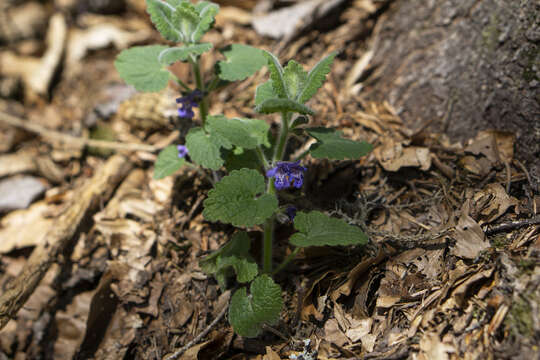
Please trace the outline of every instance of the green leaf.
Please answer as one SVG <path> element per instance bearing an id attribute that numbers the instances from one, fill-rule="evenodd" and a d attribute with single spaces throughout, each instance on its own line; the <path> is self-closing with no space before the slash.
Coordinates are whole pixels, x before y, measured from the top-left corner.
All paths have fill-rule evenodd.
<path id="1" fill-rule="evenodd" d="M 298 102 L 303 104 L 312 97 L 323 84 L 326 78 L 326 76 L 331 70 L 331 66 L 335 57 L 337 54 L 336 50 L 328 55 L 316 64 L 313 69 L 309 72 L 307 77 L 306 84 L 302 91 L 298 94 L 297 98 Z"/>
<path id="2" fill-rule="evenodd" d="M 264 51 L 264 54 L 267 59 L 267 65 L 269 69 L 270 73 L 270 79 L 271 79 L 274 92 L 278 97 L 283 98 L 290 98 L 287 94 L 286 85 L 283 76 L 283 69 L 278 59 L 271 53 L 267 51 Z"/>
<path id="3" fill-rule="evenodd" d="M 165 49 L 159 54 L 158 59 L 159 62 L 164 65 L 170 65 L 177 61 L 186 61 L 190 55 L 195 56 L 201 55 L 203 53 L 210 50 L 214 46 L 210 43 L 200 43 L 202 44 L 197 44 L 178 47 L 174 47 Z"/>
<path id="4" fill-rule="evenodd" d="M 195 5 L 195 9 L 199 15 L 200 20 L 193 33 L 192 32 L 191 42 L 198 42 L 203 35 L 209 30 L 213 23 L 216 15 L 219 11 L 219 5 L 211 2 L 205 1 L 201 1 Z"/>
<path id="5" fill-rule="evenodd" d="M 359 142 L 346 139 L 341 137 L 342 132 L 331 129 L 319 127 L 317 128 L 306 129 L 309 135 L 317 139 L 317 143 L 313 144 L 310 149 L 311 155 L 315 158 L 324 158 L 338 160 L 342 160 L 347 158 L 352 159 L 357 159 L 369 153 L 372 149 L 372 145 L 366 142 Z"/>
<path id="6" fill-rule="evenodd" d="M 174 22 L 182 35 L 183 41 L 185 43 L 193 43 L 192 37 L 197 27 L 201 20 L 194 6 L 190 3 L 186 1 L 181 3 L 180 5 L 176 7 L 172 17 Z"/>
<path id="7" fill-rule="evenodd" d="M 274 92 L 272 82 L 271 80 L 268 81 L 260 85 L 256 88 L 255 99 L 255 104 L 256 106 L 261 104 L 262 103 L 266 100 L 273 98 L 277 98 L 277 96 Z"/>
<path id="8" fill-rule="evenodd" d="M 221 287 L 225 287 L 225 281 L 230 270 L 233 269 L 237 275 L 237 282 L 244 283 L 252 280 L 258 275 L 258 266 L 249 254 L 251 244 L 251 240 L 246 232 L 237 232 L 227 244 L 217 251 L 201 260 L 200 263 L 201 269 L 208 274 L 215 274 Z"/>
<path id="9" fill-rule="evenodd" d="M 191 128 L 186 137 L 186 146 L 188 146 L 190 158 L 196 163 L 206 168 L 217 170 L 223 165 L 224 161 L 221 155 L 221 147 L 230 148 L 233 146 L 222 138 L 215 134 L 209 134 L 199 127 Z"/>
<path id="10" fill-rule="evenodd" d="M 272 194 L 265 194 L 265 180 L 263 176 L 255 170 L 249 169 L 233 170 L 230 175 L 225 177 L 215 185 L 214 189 L 210 190 L 208 194 L 208 198 L 204 201 L 204 209 L 203 214 L 206 219 L 210 221 L 220 221 L 224 223 L 229 223 L 235 226 L 243 226 L 250 227 L 254 225 L 262 223 L 271 216 L 278 209 L 278 202 L 276 196 Z"/>
<path id="11" fill-rule="evenodd" d="M 272 98 L 264 101 L 260 104 L 255 107 L 255 112 L 266 114 L 280 112 L 296 112 L 301 114 L 305 114 L 314 115 L 314 111 L 308 107 L 293 100 L 282 98 Z"/>
<path id="12" fill-rule="evenodd" d="M 161 179 L 167 176 L 171 175 L 181 168 L 185 163 L 185 158 L 178 158 L 178 148 L 174 145 L 170 145 L 163 149 L 159 154 L 155 164 L 154 173 L 154 179 Z"/>
<path id="13" fill-rule="evenodd" d="M 304 88 L 308 77 L 308 73 L 303 69 L 302 65 L 291 59 L 284 69 L 283 77 L 287 90 L 290 99 L 298 99 L 299 95 Z"/>
<path id="14" fill-rule="evenodd" d="M 227 60 L 218 62 L 219 73 L 219 77 L 224 80 L 233 81 L 243 80 L 253 74 L 266 64 L 266 60 L 262 50 L 250 46 L 239 44 L 234 44 L 229 46 L 222 51 Z"/>
<path id="15" fill-rule="evenodd" d="M 158 60 L 159 54 L 168 47 L 160 45 L 152 45 L 150 46 L 136 46 L 122 51 L 118 56 L 114 64 L 121 77 L 127 83 L 134 86 L 137 90 L 147 92 L 159 91 L 166 87 L 169 79 L 170 73 L 164 69 Z"/>
<path id="16" fill-rule="evenodd" d="M 258 156 L 254 150 L 247 150 L 239 148 L 235 150 L 242 150 L 236 153 L 230 151 L 225 161 L 225 166 L 228 172 L 230 172 L 233 170 L 238 170 L 243 168 L 256 169 L 260 169 L 261 167 Z"/>
<path id="17" fill-rule="evenodd" d="M 265 121 L 257 119 L 237 118 L 229 119 L 221 115 L 219 116 L 209 116 L 207 119 L 207 125 L 210 133 L 216 133 L 226 139 L 232 144 L 236 146 L 248 149 L 252 149 L 263 144 L 269 147 L 268 136 L 269 125 Z"/>
<path id="18" fill-rule="evenodd" d="M 183 40 L 182 35 L 175 24 L 173 17 L 176 7 L 183 1 L 179 0 L 174 1 L 170 0 L 166 2 L 158 0 L 146 0 L 147 10 L 151 18 L 151 20 L 163 37 L 168 40 L 175 42 L 179 42 Z"/>
<path id="19" fill-rule="evenodd" d="M 319 246 L 354 245 L 362 245 L 366 244 L 368 240 L 365 234 L 357 227 L 348 224 L 344 221 L 339 219 L 329 217 L 322 213 L 317 211 L 313 211 L 309 213 L 300 212 L 296 214 L 294 221 L 294 228 L 300 232 L 292 235 L 290 239 L 290 243 L 298 247 Z"/>
<path id="20" fill-rule="evenodd" d="M 267 275 L 261 275 L 254 280 L 250 287 L 250 295 L 248 296 L 245 287 L 238 290 L 232 295 L 229 311 L 229 320 L 235 332 L 240 335 L 246 337 L 255 337 L 259 335 L 262 329 L 262 325 L 267 324 L 272 325 L 278 322 L 283 303 L 280 287 Z"/>

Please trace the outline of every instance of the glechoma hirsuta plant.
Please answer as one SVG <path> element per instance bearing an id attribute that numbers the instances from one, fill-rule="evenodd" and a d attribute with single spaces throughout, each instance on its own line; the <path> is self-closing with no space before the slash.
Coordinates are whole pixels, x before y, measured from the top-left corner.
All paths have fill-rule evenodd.
<path id="1" fill-rule="evenodd" d="M 235 275 L 237 283 L 249 285 L 249 296 L 247 287 L 240 287 L 231 297 L 228 318 L 236 333 L 248 337 L 258 336 L 264 324 L 272 325 L 277 322 L 283 305 L 280 286 L 273 281 L 272 275 L 285 267 L 295 256 L 302 247 L 336 245 L 364 245 L 368 240 L 360 229 L 340 219 L 330 217 L 319 211 L 297 211 L 293 203 L 279 204 L 278 191 L 301 192 L 307 168 L 300 164 L 305 156 L 338 160 L 356 159 L 368 153 L 372 147 L 364 142 L 357 142 L 342 138 L 340 132 L 328 128 L 308 127 L 308 116 L 315 113 L 305 104 L 323 84 L 336 54 L 332 52 L 321 60 L 307 73 L 299 63 L 291 59 L 284 68 L 273 54 L 246 45 L 234 44 L 220 51 L 226 59 L 216 63 L 215 72 L 208 81 L 204 80 L 199 61 L 201 55 L 213 48 L 212 44 L 199 41 L 213 25 L 219 6 L 206 0 L 193 4 L 186 0 L 147 0 L 147 9 L 153 23 L 165 39 L 183 45 L 175 47 L 160 45 L 138 46 L 122 51 L 114 64 L 123 79 L 140 91 L 158 91 L 165 88 L 170 80 L 176 81 L 183 90 L 183 94 L 177 100 L 179 118 L 191 120 L 195 114 L 192 108 L 199 107 L 200 126 L 191 128 L 185 137 L 185 144 L 168 146 L 161 151 L 156 161 L 154 177 L 158 179 L 171 175 L 187 164 L 223 174 L 226 170 L 232 170 L 217 182 L 204 202 L 203 216 L 210 221 L 218 221 L 246 229 L 260 224 L 264 230 L 262 269 L 250 255 L 251 239 L 246 231 L 237 231 L 226 245 L 200 262 L 200 266 L 206 273 L 214 275 L 222 289 L 227 286 L 227 280 Z M 209 95 L 228 83 L 245 79 L 266 65 L 271 78 L 257 87 L 254 101 L 256 112 L 262 114 L 281 114 L 281 127 L 274 138 L 267 123 L 261 119 L 233 118 L 208 114 Z M 272 253 L 274 229 L 277 218 L 293 222 L 297 232 L 290 237 L 291 253 L 274 269 Z M 288 159 L 285 151 L 288 140 L 293 130 L 295 134 L 313 138 L 317 141 L 304 153 L 296 159 Z M 168 66 L 178 61 L 191 64 L 195 85 L 191 86 L 168 71 Z M 187 162 L 188 155 L 192 163 Z"/>

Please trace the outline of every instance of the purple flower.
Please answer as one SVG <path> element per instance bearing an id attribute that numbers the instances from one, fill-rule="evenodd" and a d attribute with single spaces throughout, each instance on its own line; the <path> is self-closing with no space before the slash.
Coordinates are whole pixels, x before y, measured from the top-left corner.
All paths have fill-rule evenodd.
<path id="1" fill-rule="evenodd" d="M 194 117 L 194 113 L 192 108 L 198 106 L 198 102 L 202 100 L 203 94 L 200 90 L 197 89 L 193 91 L 182 97 L 177 98 L 176 101 L 181 106 L 178 110 L 178 114 L 180 118 L 190 119 Z"/>
<path id="2" fill-rule="evenodd" d="M 177 147 L 178 153 L 178 157 L 180 158 L 184 158 L 188 153 L 189 152 L 186 146 L 182 145 L 178 145 Z"/>
<path id="3" fill-rule="evenodd" d="M 278 161 L 275 167 L 270 169 L 266 173 L 266 177 L 274 177 L 274 183 L 277 190 L 280 190 L 288 188 L 292 186 L 296 188 L 301 188 L 303 183 L 304 173 L 307 169 L 299 164 L 301 161 L 291 162 Z"/>
<path id="4" fill-rule="evenodd" d="M 294 220 L 297 211 L 296 207 L 292 206 L 288 206 L 285 211 L 291 222 Z"/>

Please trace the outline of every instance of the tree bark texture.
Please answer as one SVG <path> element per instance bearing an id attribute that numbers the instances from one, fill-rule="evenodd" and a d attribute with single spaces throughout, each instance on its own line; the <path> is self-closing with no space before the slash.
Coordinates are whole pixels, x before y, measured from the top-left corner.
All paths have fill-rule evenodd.
<path id="1" fill-rule="evenodd" d="M 517 135 L 517 157 L 526 161 L 537 187 L 540 181 L 540 59 L 539 54 L 540 32 L 540 1 L 534 0 L 395 0 L 391 5 L 375 32 L 375 53 L 371 64 L 375 70 L 366 82 L 365 94 L 370 98 L 379 100 L 386 99 L 397 109 L 407 124 L 414 128 L 432 119 L 430 129 L 447 133 L 454 139 L 464 140 L 473 137 L 478 130 L 492 128 L 511 131 Z"/>

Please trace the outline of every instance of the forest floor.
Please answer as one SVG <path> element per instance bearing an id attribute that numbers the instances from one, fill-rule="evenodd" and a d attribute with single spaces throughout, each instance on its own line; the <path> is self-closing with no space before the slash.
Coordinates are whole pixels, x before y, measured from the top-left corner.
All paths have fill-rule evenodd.
<path id="1" fill-rule="evenodd" d="M 174 176 L 159 180 L 152 179 L 156 150 L 181 140 L 192 123 L 179 130 L 172 126 L 178 89 L 140 95 L 122 82 L 113 65 L 116 54 L 128 45 L 162 42 L 144 12 L 144 1 L 131 0 L 126 10 L 111 10 L 112 15 L 87 12 L 68 1 L 45 1 L 10 7 L 8 0 L 4 14 L 25 13 L 30 29 L 2 27 L 0 36 L 0 153 L 0 324 L 8 323 L 0 330 L 0 359 L 267 359 L 431 359 L 537 359 L 540 339 L 540 195 L 532 183 L 526 165 L 514 157 L 515 135 L 490 129 L 472 135 L 468 142 L 453 142 L 446 135 L 429 132 L 430 119 L 419 129 L 410 129 L 400 120 L 399 112 L 386 102 L 378 103 L 362 98 L 362 86 L 376 86 L 376 79 L 364 83 L 366 45 L 384 6 L 375 1 L 359 0 L 342 5 L 334 20 L 308 28 L 279 41 L 259 36 L 250 25 L 252 1 L 231 1 L 219 14 L 215 28 L 205 36 L 218 48 L 233 43 L 245 43 L 278 53 L 282 62 L 292 58 L 310 67 L 330 51 L 341 50 L 327 82 L 310 104 L 317 112 L 311 121 L 318 125 L 339 128 L 349 139 L 369 141 L 375 149 L 362 160 L 334 162 L 306 158 L 307 175 L 301 198 L 302 208 L 318 209 L 362 228 L 370 237 L 366 247 L 306 248 L 276 279 L 283 289 L 285 304 L 279 323 L 252 340 L 235 335 L 223 314 L 231 296 L 199 268 L 199 260 L 227 242 L 235 229 L 203 220 L 202 203 L 210 186 L 197 171 L 184 167 Z M 254 87 L 269 75 L 264 70 L 244 82 L 227 87 L 212 99 L 210 113 L 253 118 Z M 274 256 L 277 264 L 291 251 L 287 241 L 293 226 L 285 224 L 277 227 Z M 173 69 L 185 81 L 192 82 L 188 68 L 180 64 Z M 203 68 L 209 72 L 220 53 L 206 56 Z M 253 243 L 253 256 L 260 257 L 260 242 Z M 260 228 L 251 229 L 254 238 L 260 238 Z"/>

